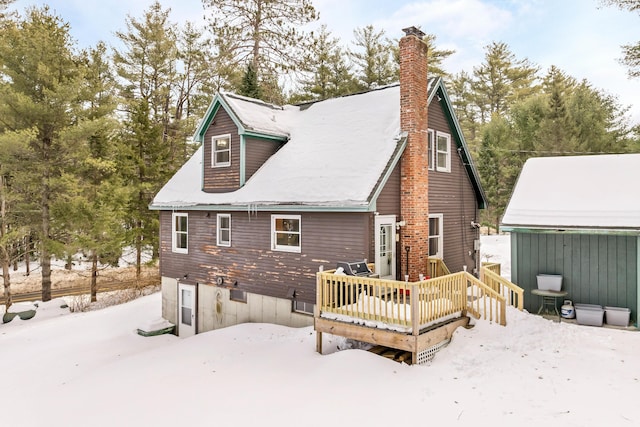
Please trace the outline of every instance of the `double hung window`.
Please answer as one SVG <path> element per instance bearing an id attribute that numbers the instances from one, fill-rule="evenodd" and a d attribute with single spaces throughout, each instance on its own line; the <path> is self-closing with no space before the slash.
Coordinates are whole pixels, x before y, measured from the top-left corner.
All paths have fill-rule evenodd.
<path id="1" fill-rule="evenodd" d="M 231 137 L 230 133 L 225 135 L 220 135 L 212 137 L 212 156 L 211 163 L 212 167 L 225 167 L 230 166 L 231 162 Z"/>
<path id="2" fill-rule="evenodd" d="M 172 251 L 178 253 L 188 253 L 188 213 L 172 213 Z"/>
<path id="3" fill-rule="evenodd" d="M 290 252 L 301 252 L 301 219 L 300 215 L 272 215 L 271 220 L 271 235 L 272 249 L 274 250 Z"/>

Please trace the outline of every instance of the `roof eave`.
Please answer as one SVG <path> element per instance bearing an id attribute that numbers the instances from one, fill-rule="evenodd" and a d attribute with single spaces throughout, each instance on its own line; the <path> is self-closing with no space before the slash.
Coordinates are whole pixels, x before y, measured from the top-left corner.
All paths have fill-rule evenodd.
<path id="1" fill-rule="evenodd" d="M 265 131 L 258 129 L 254 129 L 244 123 L 226 100 L 223 93 L 217 92 L 214 97 L 201 121 L 199 123 L 193 135 L 193 140 L 199 143 L 203 143 L 205 134 L 217 112 L 221 106 L 231 118 L 234 124 L 238 129 L 238 133 L 241 135 L 284 141 L 288 140 L 289 135 L 282 133 L 277 133 Z"/>
<path id="2" fill-rule="evenodd" d="M 500 225 L 500 231 L 511 232 L 525 232 L 543 234 L 591 234 L 614 235 L 627 235 L 640 236 L 640 227 L 631 227 L 575 226 L 551 225 L 534 225 L 530 224 L 526 225 L 522 224 L 503 224 Z"/>

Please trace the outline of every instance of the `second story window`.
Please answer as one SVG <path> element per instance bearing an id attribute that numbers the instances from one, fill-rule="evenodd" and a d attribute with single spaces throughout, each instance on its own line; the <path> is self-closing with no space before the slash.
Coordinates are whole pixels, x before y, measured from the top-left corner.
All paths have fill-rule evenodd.
<path id="1" fill-rule="evenodd" d="M 436 171 L 451 172 L 451 135 L 441 132 L 437 132 L 436 141 Z"/>
<path id="2" fill-rule="evenodd" d="M 230 166 L 231 162 L 231 134 L 221 135 L 212 137 L 212 167 L 223 167 Z"/>

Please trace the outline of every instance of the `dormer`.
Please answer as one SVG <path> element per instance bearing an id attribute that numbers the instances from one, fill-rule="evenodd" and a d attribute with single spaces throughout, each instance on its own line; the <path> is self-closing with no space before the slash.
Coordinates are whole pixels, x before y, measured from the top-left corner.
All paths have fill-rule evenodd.
<path id="1" fill-rule="evenodd" d="M 277 106 L 258 100 L 224 92 L 219 92 L 215 96 L 204 117 L 198 126 L 193 138 L 203 146 L 202 177 L 202 188 L 204 192 L 217 193 L 232 192 L 242 187 L 264 163 L 268 159 L 289 139 L 289 123 L 291 110 L 298 108 Z"/>

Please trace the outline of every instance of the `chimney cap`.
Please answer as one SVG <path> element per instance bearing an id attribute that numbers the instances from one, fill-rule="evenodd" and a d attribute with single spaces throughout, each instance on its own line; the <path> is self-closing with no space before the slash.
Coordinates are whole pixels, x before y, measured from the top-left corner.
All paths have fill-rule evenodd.
<path id="1" fill-rule="evenodd" d="M 421 31 L 421 30 L 414 26 L 409 27 L 405 28 L 401 31 L 405 32 L 405 35 L 408 36 L 413 35 L 422 40 L 425 35 L 425 33 Z"/>

